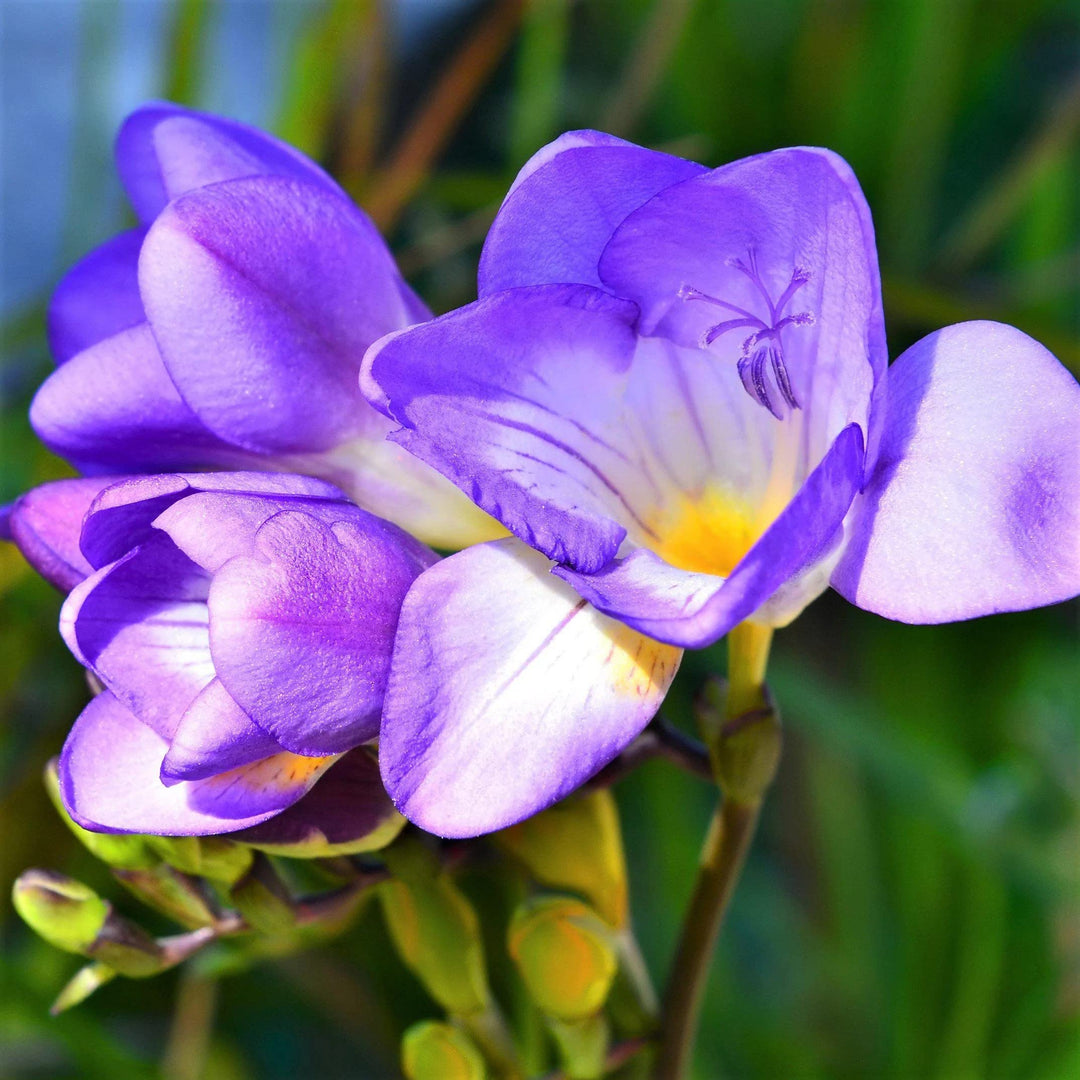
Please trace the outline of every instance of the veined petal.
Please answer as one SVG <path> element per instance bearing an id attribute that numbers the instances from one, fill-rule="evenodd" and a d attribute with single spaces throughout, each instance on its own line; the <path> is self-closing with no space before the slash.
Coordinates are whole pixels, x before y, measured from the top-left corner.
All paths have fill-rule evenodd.
<path id="1" fill-rule="evenodd" d="M 31 422 L 38 435 L 53 451 L 88 472 L 146 472 L 204 465 L 233 466 L 249 461 L 252 455 L 214 436 L 183 401 L 164 367 L 149 326 L 144 322 L 99 341 L 71 358 L 48 377 L 35 396 L 30 411 Z"/>
<path id="2" fill-rule="evenodd" d="M 607 288 L 640 304 L 642 333 L 664 335 L 682 344 L 705 346 L 718 362 L 734 366 L 751 351 L 751 335 L 764 331 L 763 341 L 781 349 L 791 395 L 806 412 L 809 438 L 807 460 L 814 464 L 846 424 L 856 422 L 867 431 L 872 389 L 887 365 L 879 276 L 870 211 L 849 166 L 833 152 L 811 148 L 793 148 L 747 158 L 665 189 L 621 223 L 601 257 L 599 275 Z M 784 395 L 779 386 L 770 389 L 774 404 L 780 409 Z"/>
<path id="3" fill-rule="evenodd" d="M 479 261 L 478 290 L 480 297 L 505 289 L 531 285 L 574 283 L 601 286 L 597 268 L 602 251 L 617 226 L 630 213 L 667 186 L 706 171 L 703 166 L 663 153 L 649 150 L 604 133 L 589 130 L 567 132 L 535 154 L 522 169 L 508 193 L 489 232 Z"/>
<path id="4" fill-rule="evenodd" d="M 355 382 L 365 349 L 376 339 L 411 322 L 415 314 L 402 293 L 400 276 L 385 244 L 370 221 L 347 202 L 310 183 L 278 177 L 254 177 L 203 188 L 176 199 L 157 219 L 144 241 L 138 270 L 144 304 L 166 367 L 184 400 L 207 427 L 221 438 L 251 450 L 277 455 L 325 451 L 362 432 L 371 415 Z"/>
<path id="5" fill-rule="evenodd" d="M 834 553 L 840 541 L 844 518 L 860 486 L 864 459 L 862 433 L 856 424 L 846 428 L 797 494 L 727 578 L 677 570 L 647 551 L 638 551 L 591 576 L 560 566 L 553 571 L 597 608 L 662 641 L 689 648 L 703 647 L 719 639 L 738 623 L 755 615 L 785 585 L 784 603 L 771 607 L 763 620 L 773 625 L 785 624 L 827 586 L 827 576 L 813 573 L 818 564 Z"/>
<path id="6" fill-rule="evenodd" d="M 311 755 L 339 753 L 376 736 L 401 602 L 411 583 L 436 557 L 399 529 L 352 506 L 332 522 L 320 521 L 313 514 L 283 510 L 266 521 L 256 533 L 253 554 L 233 557 L 215 575 L 209 597 L 211 649 L 217 674 L 230 695 L 258 725 L 291 751 Z"/>
<path id="7" fill-rule="evenodd" d="M 182 836 L 227 833 L 261 823 L 302 797 L 335 759 L 303 759 L 286 753 L 200 781 L 187 781 L 165 787 L 157 776 L 168 743 L 158 734 L 140 721 L 107 691 L 93 698 L 71 730 L 60 758 L 59 775 L 62 798 L 69 815 L 82 826 L 95 831 Z"/>
<path id="8" fill-rule="evenodd" d="M 1080 594 L 1080 386 L 1046 349 L 1015 328 L 991 322 L 970 322 L 944 328 L 916 343 L 893 364 L 886 377 L 886 423 L 877 465 L 855 507 L 850 542 L 831 582 L 851 602 L 887 617 L 913 623 L 934 623 L 1042 606 Z"/>
<path id="9" fill-rule="evenodd" d="M 73 589 L 61 610 L 60 630 L 79 662 L 90 668 L 127 708 L 166 739 L 171 736 L 183 712 L 214 675 L 210 652 L 207 609 L 208 576 L 178 550 L 166 536 L 159 534 L 95 573 Z"/>
<path id="10" fill-rule="evenodd" d="M 317 185 L 343 200 L 347 198 L 335 182 L 317 165 L 290 146 L 261 131 L 238 122 L 165 102 L 152 102 L 133 112 L 121 128 L 116 141 L 117 168 L 137 214 L 146 223 L 152 222 L 169 201 L 186 192 L 223 181 L 258 175 L 278 175 L 298 178 Z"/>
<path id="11" fill-rule="evenodd" d="M 622 446 L 623 387 L 636 342 L 632 327 L 637 309 L 587 286 L 544 286 L 504 292 L 384 340 L 366 355 L 362 383 L 369 400 L 403 426 L 390 437 L 449 478 L 508 529 L 549 556 L 587 570 L 598 570 L 614 555 L 634 514 L 631 496 L 640 483 L 640 470 Z"/>
<path id="12" fill-rule="evenodd" d="M 376 759 L 363 747 L 343 755 L 309 793 L 282 813 L 263 824 L 246 830 L 232 838 L 273 854 L 296 857 L 321 857 L 378 850 L 390 842 L 405 824 L 383 788 Z"/>
<path id="13" fill-rule="evenodd" d="M 253 523 L 242 550 L 248 550 L 256 527 L 283 506 L 296 505 L 298 501 L 329 500 L 348 504 L 341 490 L 326 482 L 302 475 L 253 472 L 224 472 L 216 473 L 180 473 L 125 478 L 105 487 L 93 502 L 84 522 L 81 545 L 82 552 L 95 568 L 114 561 L 161 529 L 172 528 L 177 543 L 192 559 L 212 571 L 237 551 L 230 526 L 236 516 Z M 226 496 L 222 506 L 206 511 L 205 500 L 196 498 L 206 492 Z M 158 523 L 157 519 L 176 502 L 196 500 Z"/>
<path id="14" fill-rule="evenodd" d="M 44 484 L 22 495 L 11 508 L 7 526 L 11 538 L 33 568 L 43 577 L 66 593 L 95 570 L 80 551 L 79 538 L 83 520 L 90 506 L 102 489 L 115 482 L 116 478 L 96 477 L 66 479 Z"/>
<path id="15" fill-rule="evenodd" d="M 204 779 L 282 752 L 284 748 L 253 722 L 231 697 L 218 678 L 213 678 L 199 693 L 182 715 L 170 740 L 168 749 L 161 764 L 160 774 L 162 782 L 168 785 L 177 781 Z"/>
<path id="16" fill-rule="evenodd" d="M 657 710 L 680 662 L 681 650 L 651 640 L 595 610 L 549 573 L 547 561 L 513 538 L 471 547 L 433 566 L 415 582 L 403 605 L 381 727 L 380 760 L 386 788 L 403 814 L 426 830 L 445 836 L 470 836 L 506 827 L 561 799 L 611 760 L 641 731 Z"/>
<path id="17" fill-rule="evenodd" d="M 47 332 L 52 353 L 58 364 L 62 362 L 111 335 L 145 321 L 145 316 L 138 290 L 137 272 L 138 256 L 146 230 L 140 228 L 121 233 L 92 251 L 73 266 L 59 283 L 50 300 L 47 315 Z"/>

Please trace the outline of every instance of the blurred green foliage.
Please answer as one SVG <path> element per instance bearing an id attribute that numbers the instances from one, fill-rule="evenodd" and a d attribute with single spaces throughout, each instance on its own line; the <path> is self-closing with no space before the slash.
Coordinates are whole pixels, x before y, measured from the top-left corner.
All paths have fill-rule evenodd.
<path id="1" fill-rule="evenodd" d="M 892 355 L 943 322 L 988 316 L 1020 325 L 1080 371 L 1080 11 L 1067 0 L 548 0 L 467 5 L 407 65 L 397 62 L 386 4 L 365 0 L 277 3 L 297 26 L 276 77 L 280 132 L 326 163 L 387 225 L 405 271 L 436 311 L 473 299 L 478 248 L 502 192 L 530 152 L 565 128 L 595 126 L 712 164 L 784 144 L 827 144 L 852 162 L 876 215 Z M 712 970 L 695 1066 L 697 1077 L 1059 1080 L 1080 1074 L 1080 676 L 1076 604 L 933 629 L 894 626 L 827 596 L 778 637 L 770 680 L 786 724 L 785 756 Z M 221 980 L 211 1032 L 215 984 L 197 970 L 140 983 L 115 981 L 80 1008 L 51 1020 L 47 1006 L 77 965 L 30 934 L 11 914 L 9 884 L 30 863 L 63 869 L 124 906 L 127 901 L 53 812 L 39 777 L 86 696 L 81 674 L 54 632 L 59 600 L 6 545 L 0 548 L 0 875 L 5 937 L 0 970 L 0 1076 L 64 1078 L 209 1077 L 219 1079 L 394 1075 L 401 1031 L 438 1010 L 394 956 L 378 905 L 368 905 L 344 939 Z M 706 786 L 656 761 L 617 786 L 631 873 L 631 914 L 656 982 L 663 983 L 712 800 Z M 7 498 L 66 469 L 35 443 L 24 415 L 31 394 L 48 369 L 42 300 L 3 324 L 2 495 Z M 176 0 L 161 50 L 160 92 L 198 106 L 221 4 Z M 106 150 L 82 125 L 73 138 L 69 257 L 104 237 L 89 234 L 79 212 L 110 183 Z M 107 0 L 57 5 L 57 17 L 78 21 L 82 46 L 77 92 L 91 103 L 102 58 L 116 55 Z M 721 648 L 688 656 L 666 712 L 680 722 L 705 676 L 724 667 Z M 517 899 L 482 878 L 464 880 L 484 918 L 507 917 Z M 206 1071 L 191 1071 L 206 1037 Z"/>

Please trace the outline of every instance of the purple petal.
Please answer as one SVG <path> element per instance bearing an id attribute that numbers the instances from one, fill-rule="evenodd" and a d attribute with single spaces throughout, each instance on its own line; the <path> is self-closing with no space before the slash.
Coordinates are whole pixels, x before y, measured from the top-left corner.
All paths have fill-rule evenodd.
<path id="1" fill-rule="evenodd" d="M 161 781 L 168 784 L 181 780 L 204 779 L 282 752 L 283 748 L 252 721 L 228 694 L 218 678 L 214 678 L 196 697 L 183 714 L 171 738 L 168 750 L 161 765 Z"/>
<path id="2" fill-rule="evenodd" d="M 625 452 L 608 439 L 622 439 L 622 390 L 635 345 L 633 306 L 586 286 L 543 286 L 498 294 L 385 340 L 367 354 L 362 381 L 369 399 L 403 426 L 391 438 L 440 471 L 520 538 L 554 558 L 587 570 L 598 570 L 615 554 L 633 514 L 630 486 L 639 484 L 639 472 Z"/>
<path id="3" fill-rule="evenodd" d="M 107 691 L 94 698 L 76 721 L 62 751 L 59 768 L 61 792 L 67 811 L 78 824 L 96 831 L 181 836 L 225 833 L 259 824 L 299 799 L 334 759 L 298 759 L 293 755 L 283 754 L 209 779 L 164 786 L 157 776 L 167 742 L 141 722 Z"/>
<path id="4" fill-rule="evenodd" d="M 146 472 L 204 465 L 232 466 L 250 461 L 250 455 L 211 434 L 181 398 L 164 367 L 148 325 L 144 322 L 107 338 L 72 357 L 49 376 L 34 398 L 29 417 L 39 437 L 55 452 L 87 471 Z"/>
<path id="5" fill-rule="evenodd" d="M 193 560 L 212 570 L 238 550 L 229 540 L 236 530 L 230 529 L 227 517 L 229 507 L 239 505 L 245 520 L 251 522 L 240 550 L 250 550 L 250 540 L 259 524 L 283 506 L 294 505 L 297 499 L 346 501 L 339 489 L 326 482 L 300 475 L 271 473 L 227 472 L 217 473 L 176 474 L 127 478 L 105 488 L 93 503 L 84 523 L 81 550 L 93 567 L 100 567 L 117 559 L 156 533 L 156 519 L 183 498 L 191 521 L 185 532 L 179 525 L 186 515 L 179 512 L 165 521 L 176 523 L 177 542 Z M 199 510 L 199 502 L 186 502 L 206 492 L 235 497 L 209 516 Z M 217 558 L 207 557 L 216 552 Z"/>
<path id="6" fill-rule="evenodd" d="M 47 316 L 48 339 L 56 363 L 62 363 L 81 351 L 114 334 L 143 322 L 145 317 L 138 289 L 137 273 L 138 257 L 146 229 L 134 229 L 118 235 L 91 252 L 72 267 L 58 285 L 50 301 Z"/>
<path id="7" fill-rule="evenodd" d="M 859 488 L 864 461 L 862 431 L 853 424 L 846 428 L 797 494 L 726 579 L 676 570 L 646 550 L 637 552 L 590 576 L 559 566 L 552 572 L 566 581 L 597 608 L 662 641 L 689 648 L 703 647 L 719 639 L 738 623 L 749 618 L 775 625 L 785 624 L 828 585 L 827 576 L 817 566 L 836 550 L 845 516 Z M 782 603 L 773 602 L 779 590 L 783 590 Z"/>
<path id="8" fill-rule="evenodd" d="M 295 149 L 265 133 L 238 122 L 163 102 L 152 102 L 129 115 L 117 136 L 116 153 L 118 171 L 138 216 L 146 223 L 153 221 L 169 201 L 185 193 L 217 182 L 259 175 L 277 175 L 297 178 L 316 185 L 344 200 L 346 195 L 324 171 Z"/>
<path id="9" fill-rule="evenodd" d="M 662 334 L 688 346 L 712 339 L 708 348 L 718 362 L 736 366 L 756 328 L 776 326 L 782 316 L 795 318 L 767 343 L 780 341 L 790 390 L 806 412 L 811 434 L 810 458 L 817 461 L 842 428 L 853 421 L 866 429 L 872 389 L 887 363 L 878 269 L 869 209 L 849 166 L 829 151 L 799 147 L 741 160 L 666 189 L 624 221 L 601 256 L 600 277 L 608 288 L 639 303 L 642 313 L 641 332 Z M 783 400 L 783 389 L 775 388 L 776 403 Z"/>
<path id="10" fill-rule="evenodd" d="M 177 549 L 165 535 L 157 534 L 114 563 L 102 568 L 73 589 L 61 610 L 60 629 L 76 658 L 92 669 L 110 691 L 143 722 L 168 739 L 183 713 L 214 675 L 210 651 L 206 599 L 209 586 L 208 576 Z"/>
<path id="11" fill-rule="evenodd" d="M 366 750 L 359 748 L 344 755 L 309 793 L 291 807 L 265 823 L 246 830 L 232 838 L 271 852 L 292 857 L 315 857 L 377 850 L 391 841 L 404 823 L 383 788 L 376 759 Z"/>
<path id="12" fill-rule="evenodd" d="M 380 735 L 380 760 L 386 788 L 403 814 L 426 830 L 445 836 L 469 836 L 504 828 L 540 810 L 568 794 L 618 754 L 653 717 L 678 667 L 681 650 L 655 642 L 600 614 L 549 573 L 547 561 L 512 538 L 470 548 L 433 566 L 416 581 L 403 606 Z"/>
<path id="13" fill-rule="evenodd" d="M 568 132 L 535 154 L 522 169 L 506 197 L 487 236 L 480 261 L 478 284 L 480 297 L 508 288 L 541 284 L 576 283 L 600 286 L 597 267 L 602 251 L 617 226 L 630 213 L 666 187 L 706 171 L 701 165 L 634 145 L 612 136 L 593 131 Z"/>
<path id="14" fill-rule="evenodd" d="M 411 583 L 436 557 L 397 528 L 354 508 L 343 508 L 335 522 L 325 522 L 308 513 L 281 511 L 259 528 L 252 556 L 235 556 L 216 573 L 210 593 L 210 638 L 215 668 L 226 690 L 254 721 L 287 749 L 307 755 L 339 753 L 376 736 L 401 602 Z"/>
<path id="15" fill-rule="evenodd" d="M 1051 604 L 1080 594 L 1080 386 L 1047 350 L 1015 328 L 991 322 L 969 322 L 948 327 L 922 339 L 900 357 L 885 376 L 886 424 L 877 465 L 855 510 L 850 543 L 833 576 L 833 585 L 853 603 L 890 618 L 917 623 L 936 623 Z"/>
<path id="16" fill-rule="evenodd" d="M 363 432 L 372 415 L 357 387 L 357 376 L 365 348 L 382 335 L 407 325 L 415 315 L 403 298 L 401 280 L 388 249 L 371 222 L 348 203 L 311 184 L 274 177 L 258 177 L 205 188 L 177 199 L 161 214 L 147 235 L 140 258 L 139 279 L 145 306 L 166 367 L 182 396 L 204 424 L 221 438 L 256 452 L 307 453 L 329 449 Z"/>
<path id="17" fill-rule="evenodd" d="M 60 480 L 45 484 L 22 495 L 11 508 L 8 523 L 10 537 L 33 568 L 43 577 L 66 593 L 94 571 L 89 564 L 79 548 L 79 539 L 82 523 L 90 506 L 101 490 L 115 482 L 115 478 L 97 477 Z"/>

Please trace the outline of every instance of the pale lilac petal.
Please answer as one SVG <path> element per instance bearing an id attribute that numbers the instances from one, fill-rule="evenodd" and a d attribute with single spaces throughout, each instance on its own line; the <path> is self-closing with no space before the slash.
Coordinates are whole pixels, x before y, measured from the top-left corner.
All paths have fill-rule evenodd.
<path id="1" fill-rule="evenodd" d="M 250 538 L 260 523 L 283 506 L 296 504 L 296 500 L 330 500 L 346 503 L 343 493 L 331 484 L 306 476 L 279 473 L 225 472 L 173 474 L 127 478 L 106 487 L 92 504 L 84 524 L 81 547 L 90 564 L 97 568 L 116 560 L 159 530 L 172 528 L 175 541 L 188 556 L 210 571 L 239 550 L 250 550 Z M 219 507 L 207 509 L 201 494 L 212 493 L 228 496 Z M 163 516 L 172 505 L 184 499 L 184 509 L 171 516 Z M 246 539 L 238 550 L 235 537 L 247 521 Z M 243 521 L 232 525 L 237 516 Z"/>
<path id="2" fill-rule="evenodd" d="M 800 577 L 803 588 L 792 590 L 761 621 L 782 626 L 828 585 L 827 576 L 811 572 L 834 553 L 839 542 L 844 518 L 860 486 L 864 461 L 862 432 L 853 424 L 839 435 L 832 448 L 790 503 L 726 578 L 677 570 L 646 551 L 639 551 L 591 576 L 558 566 L 554 571 L 596 607 L 659 640 L 696 649 L 718 640 L 739 622 L 762 614 L 761 609 L 779 590 Z"/>
<path id="3" fill-rule="evenodd" d="M 313 162 L 288 145 L 263 132 L 238 122 L 164 102 L 153 102 L 133 112 L 121 127 L 116 144 L 117 169 L 138 216 L 149 224 L 171 200 L 188 191 L 227 180 L 260 175 L 277 175 L 302 179 L 343 200 L 347 197 L 333 180 Z"/>
<path id="4" fill-rule="evenodd" d="M 548 571 L 548 562 L 513 538 L 472 547 L 433 566 L 416 581 L 403 606 L 380 735 L 380 760 L 386 788 L 403 814 L 429 832 L 447 836 L 471 836 L 509 826 L 562 798 L 599 770 L 636 736 L 655 713 L 678 667 L 681 651 L 649 639 L 594 610 Z"/>
<path id="5" fill-rule="evenodd" d="M 134 229 L 119 234 L 91 252 L 73 266 L 59 283 L 50 301 L 47 313 L 47 332 L 51 350 L 57 363 L 62 363 L 81 351 L 114 334 L 143 322 L 145 317 L 138 289 L 137 272 L 138 256 L 146 229 Z"/>
<path id="6" fill-rule="evenodd" d="M 209 779 L 164 786 L 157 776 L 168 743 L 131 713 L 108 691 L 94 698 L 79 717 L 68 736 L 58 765 L 61 793 L 67 811 L 78 824 L 95 831 L 182 836 L 226 833 L 259 824 L 302 797 L 334 759 L 299 759 L 286 753 Z"/>
<path id="7" fill-rule="evenodd" d="M 404 824 L 382 786 L 377 761 L 366 749 L 359 748 L 346 754 L 329 769 L 317 785 L 297 803 L 265 823 L 245 830 L 232 838 L 267 851 L 293 857 L 322 856 L 377 850 L 389 843 Z"/>
<path id="8" fill-rule="evenodd" d="M 639 303 L 642 333 L 665 335 L 684 345 L 699 345 L 715 333 L 708 349 L 718 362 L 734 367 L 752 348 L 748 343 L 761 324 L 776 325 L 781 316 L 795 319 L 780 330 L 779 340 L 793 396 L 805 412 L 810 432 L 809 460 L 817 461 L 842 428 L 853 421 L 867 430 L 872 391 L 887 362 L 879 278 L 870 211 L 848 164 L 825 149 L 795 148 L 744 159 L 664 190 L 621 224 L 601 257 L 600 276 L 606 287 Z M 768 391 L 774 407 L 784 415 L 791 411 L 770 374 Z M 770 313 L 763 291 L 783 312 Z"/>
<path id="9" fill-rule="evenodd" d="M 195 698 L 180 719 L 161 765 L 161 782 L 168 784 L 181 780 L 204 779 L 282 752 L 283 748 L 252 721 L 234 701 L 218 679 L 214 678 Z"/>
<path id="10" fill-rule="evenodd" d="M 285 510 L 270 518 L 257 532 L 253 554 L 233 557 L 215 575 L 209 597 L 211 649 L 217 674 L 230 695 L 258 725 L 289 750 L 308 755 L 339 753 L 376 736 L 401 602 L 411 583 L 436 557 L 399 529 L 356 508 L 343 509 L 335 522 L 322 521 L 312 514 Z"/>
<path id="11" fill-rule="evenodd" d="M 167 537 L 159 533 L 117 561 L 102 568 L 73 589 L 61 610 L 60 630 L 72 651 L 132 713 L 166 739 L 171 736 L 182 714 L 215 673 L 210 655 L 207 606 L 209 576 L 177 550 Z"/>
<path id="12" fill-rule="evenodd" d="M 922 339 L 897 360 L 886 376 L 886 422 L 878 464 L 855 508 L 850 542 L 831 583 L 859 607 L 905 622 L 936 623 L 1051 604 L 1080 594 L 1080 386 L 1044 347 L 1014 328 L 988 321 L 953 325 Z"/>
<path id="13" fill-rule="evenodd" d="M 504 292 L 387 339 L 367 353 L 362 381 L 368 398 L 403 427 L 390 437 L 448 477 L 509 530 L 554 559 L 596 571 L 612 558 L 634 519 L 633 498 L 642 478 L 633 456 L 618 443 L 625 437 L 622 393 L 637 341 L 632 329 L 636 308 L 586 286 L 544 286 Z"/>
<path id="14" fill-rule="evenodd" d="M 66 593 L 94 571 L 80 549 L 79 540 L 83 520 L 92 503 L 101 490 L 115 482 L 115 477 L 65 479 L 45 484 L 22 495 L 11 508 L 7 526 L 10 538 L 18 547 L 31 566 L 43 577 Z"/>
<path id="15" fill-rule="evenodd" d="M 283 454 L 324 451 L 364 432 L 371 416 L 356 383 L 364 350 L 376 339 L 411 322 L 415 313 L 405 301 L 398 272 L 386 245 L 370 221 L 348 203 L 312 185 L 272 176 L 234 181 L 193 192 L 172 202 L 150 229 L 140 255 L 139 278 L 143 301 L 166 367 L 183 398 L 206 426 L 221 438 L 254 451 Z"/>
<path id="16" fill-rule="evenodd" d="M 217 438 L 203 425 L 180 396 L 163 365 L 149 326 L 144 322 L 104 339 L 72 357 L 49 376 L 36 394 L 30 410 L 31 423 L 42 441 L 52 450 L 87 472 L 148 472 L 204 465 L 233 466 L 251 461 L 250 454 Z"/>
<path id="17" fill-rule="evenodd" d="M 702 165 L 640 147 L 597 131 L 575 131 L 564 134 L 538 152 L 525 164 L 507 195 L 488 234 L 480 260 L 477 291 L 481 297 L 503 289 L 531 285 L 574 283 L 601 286 L 596 268 L 605 245 L 624 218 L 665 187 L 706 171 Z"/>

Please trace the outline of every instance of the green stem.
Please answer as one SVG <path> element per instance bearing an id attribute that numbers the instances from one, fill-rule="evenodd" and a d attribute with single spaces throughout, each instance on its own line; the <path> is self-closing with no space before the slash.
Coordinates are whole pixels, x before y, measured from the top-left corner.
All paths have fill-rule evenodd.
<path id="1" fill-rule="evenodd" d="M 217 994 L 216 980 L 195 973 L 190 969 L 185 969 L 181 974 L 173 1020 L 161 1066 L 162 1075 L 168 1080 L 199 1080 L 204 1074 L 211 1041 Z"/>

